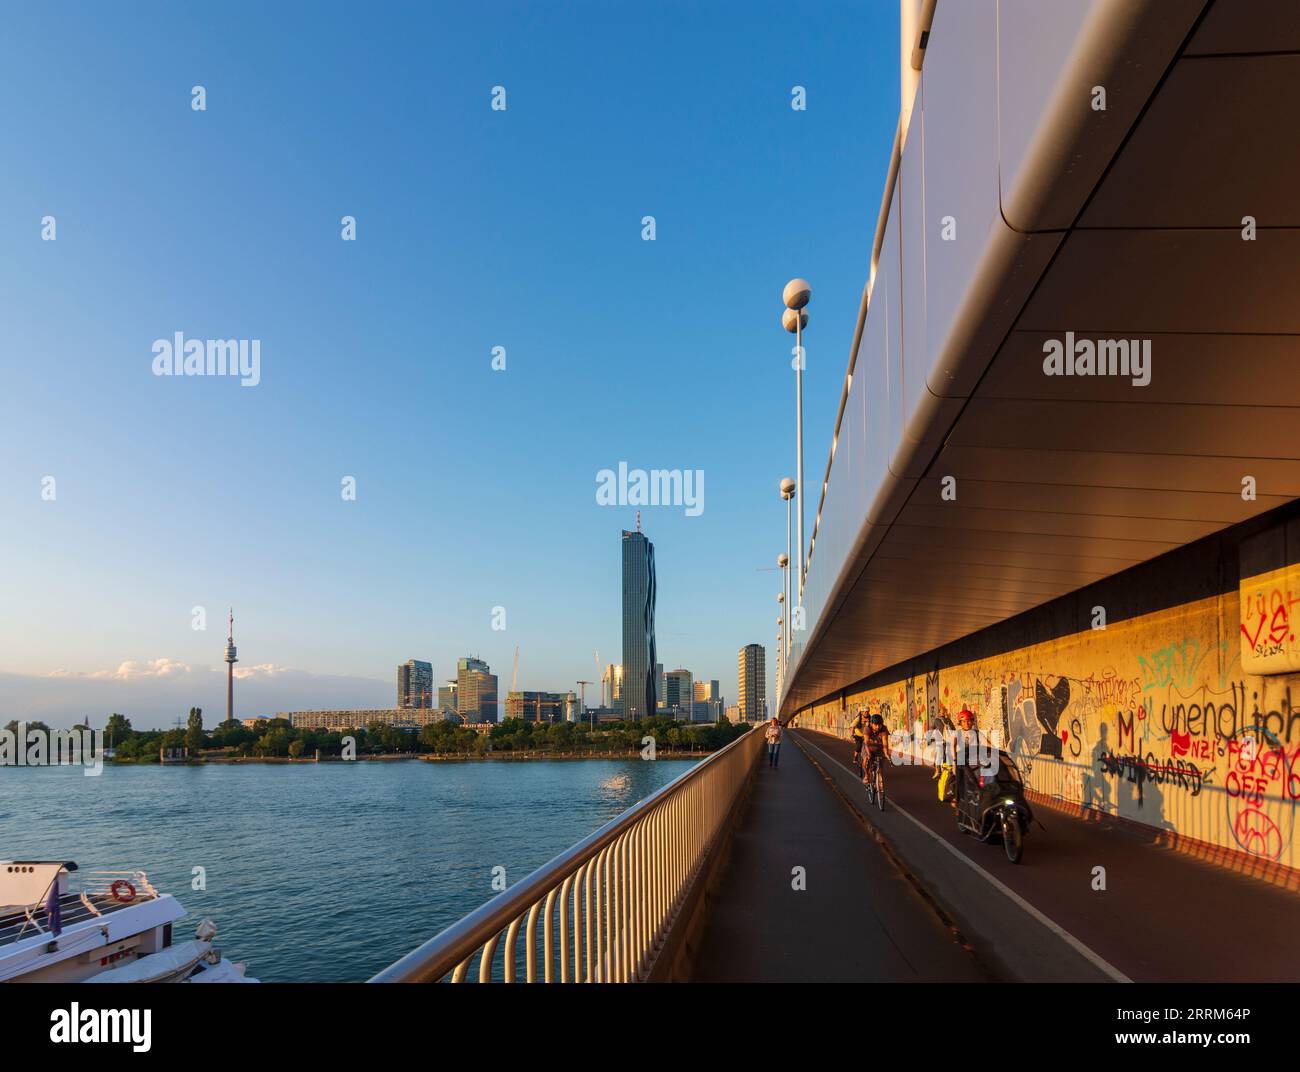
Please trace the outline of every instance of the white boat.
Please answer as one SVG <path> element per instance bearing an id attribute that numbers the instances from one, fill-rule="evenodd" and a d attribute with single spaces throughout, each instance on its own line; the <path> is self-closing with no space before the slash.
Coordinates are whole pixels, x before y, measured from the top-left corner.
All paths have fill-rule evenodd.
<path id="1" fill-rule="evenodd" d="M 228 962 L 213 944 L 217 929 L 208 919 L 199 923 L 194 940 L 173 944 L 173 924 L 185 916 L 185 910 L 173 896 L 157 892 L 143 871 L 80 871 L 72 861 L 0 861 L 0 982 L 257 982 L 244 974 L 244 965 Z"/>

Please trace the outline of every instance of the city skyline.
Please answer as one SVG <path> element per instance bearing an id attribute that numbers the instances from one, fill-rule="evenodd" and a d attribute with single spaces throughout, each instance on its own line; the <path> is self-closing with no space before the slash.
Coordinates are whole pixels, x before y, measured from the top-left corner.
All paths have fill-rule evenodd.
<path id="1" fill-rule="evenodd" d="M 777 319 L 784 281 L 801 274 L 818 289 L 804 388 L 810 467 L 825 461 L 898 108 L 895 71 L 859 61 L 862 46 L 896 40 L 897 10 L 832 9 L 803 32 L 812 60 L 791 51 L 779 4 L 759 5 L 746 20 L 702 9 L 679 38 L 654 12 L 590 9 L 509 21 L 470 11 L 401 19 L 323 6 L 306 19 L 238 3 L 217 11 L 148 5 L 128 36 L 112 13 L 86 5 L 13 13 L 0 75 L 24 106 L 10 125 L 15 141 L 44 146 L 0 175 L 1 306 L 13 361 L 0 407 L 0 504 L 7 576 L 0 705 L 60 725 L 125 709 L 144 725 L 165 725 L 190 706 L 224 709 L 220 624 L 232 603 L 241 613 L 236 711 L 389 704 L 395 659 L 417 652 L 444 678 L 464 650 L 505 668 L 520 645 L 533 687 L 558 690 L 593 676 L 592 651 L 620 651 L 613 533 L 634 527 L 636 507 L 598 503 L 599 472 L 659 468 L 706 474 L 702 513 L 673 506 L 640 506 L 675 597 L 661 601 L 656 634 L 663 660 L 717 677 L 746 638 L 767 635 L 785 521 L 775 482 L 793 466 L 789 339 Z M 154 375 L 154 342 L 183 337 L 258 341 L 259 381 Z M 60 71 L 21 42 L 51 36 L 97 62 Z M 686 435 L 666 435 L 665 412 L 678 412 L 685 389 L 704 407 Z M 445 64 L 427 64 L 430 42 L 493 39 L 493 53 L 451 47 Z M 188 161 L 184 185 L 153 166 L 160 157 Z M 83 105 L 115 85 L 111 116 Z M 509 110 L 491 110 L 491 87 L 505 82 Z M 41 241 L 40 220 L 57 218 L 57 241 Z M 557 63 L 583 74 L 566 84 L 551 77 Z M 190 109 L 194 85 L 206 86 L 206 111 Z M 791 109 L 791 87 L 807 89 L 807 110 Z M 356 219 L 356 241 L 340 240 L 342 217 Z M 605 91 L 613 83 L 640 87 L 630 99 Z M 645 216 L 656 218 L 655 242 L 642 240 Z"/>

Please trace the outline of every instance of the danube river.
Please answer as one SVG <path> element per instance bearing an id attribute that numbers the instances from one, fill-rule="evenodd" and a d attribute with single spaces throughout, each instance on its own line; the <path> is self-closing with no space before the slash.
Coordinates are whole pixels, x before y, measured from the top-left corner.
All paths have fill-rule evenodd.
<path id="1" fill-rule="evenodd" d="M 99 777 L 85 777 L 79 767 L 0 769 L 0 858 L 74 860 L 84 869 L 142 869 L 161 892 L 176 894 L 191 917 L 176 925 L 176 941 L 187 939 L 201 917 L 217 923 L 219 947 L 258 979 L 285 982 L 364 980 L 492 896 L 492 868 L 502 866 L 510 885 L 688 768 L 685 759 L 455 762 L 381 761 L 284 765 L 108 766 Z M 205 868 L 206 890 L 192 889 L 195 867 Z"/>

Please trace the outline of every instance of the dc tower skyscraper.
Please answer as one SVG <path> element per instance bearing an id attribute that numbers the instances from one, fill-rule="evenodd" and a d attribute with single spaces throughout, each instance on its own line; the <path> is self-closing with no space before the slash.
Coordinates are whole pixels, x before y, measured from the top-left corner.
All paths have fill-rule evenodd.
<path id="1" fill-rule="evenodd" d="M 657 693 L 654 669 L 656 665 L 655 618 L 656 582 L 653 545 L 641 531 L 638 511 L 636 532 L 622 531 L 622 607 L 623 715 L 624 719 L 635 722 L 655 715 L 657 704 Z"/>
<path id="2" fill-rule="evenodd" d="M 226 721 L 229 722 L 234 720 L 233 707 L 233 666 L 237 662 L 236 647 L 233 640 L 233 608 L 231 608 L 228 623 L 228 638 L 225 650 L 225 658 L 228 668 L 227 691 L 227 704 Z"/>

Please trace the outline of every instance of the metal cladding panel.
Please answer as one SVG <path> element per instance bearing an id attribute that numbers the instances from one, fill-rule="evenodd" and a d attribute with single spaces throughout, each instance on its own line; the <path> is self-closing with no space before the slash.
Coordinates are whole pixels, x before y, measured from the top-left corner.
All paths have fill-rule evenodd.
<path id="1" fill-rule="evenodd" d="M 1065 517 L 1075 515 L 1125 517 L 1212 523 L 1216 528 L 1235 524 L 1258 510 L 1241 499 L 1239 483 L 1227 486 L 1221 492 L 1177 491 L 1161 488 L 1055 483 L 1026 483 L 995 479 L 970 479 L 961 483 L 961 496 L 955 505 L 960 509 L 1027 510 Z M 1272 496 L 1272 506 L 1280 506 L 1294 496 Z M 937 489 L 937 478 L 926 478 Z"/>
<path id="2" fill-rule="evenodd" d="M 1274 55 L 1209 57 L 1179 63 L 1084 212 L 1081 227 L 1221 227 L 1240 231 L 1245 215 L 1253 216 L 1260 227 L 1300 227 L 1300 198 L 1296 189 L 1300 161 L 1300 53 Z M 1242 167 L 1242 160 L 1264 151 L 1269 167 Z M 1180 176 L 1177 183 L 1168 182 L 1170 173 Z"/>
<path id="3" fill-rule="evenodd" d="M 925 396 L 927 385 L 934 396 L 965 394 L 959 364 L 967 355 L 946 345 L 958 330 L 971 284 L 978 277 L 990 243 L 992 225 L 1003 226 L 999 212 L 997 110 L 997 6 L 992 0 L 937 5 L 918 98 L 923 115 L 924 226 L 918 246 L 913 235 L 903 249 L 903 261 L 923 255 L 925 335 L 914 347 L 912 338 L 904 338 L 905 412 L 926 414 L 932 407 Z M 924 424 L 919 421 L 909 427 L 915 440 Z"/>
<path id="4" fill-rule="evenodd" d="M 845 416 L 849 465 L 832 467 L 802 656 L 793 666 L 785 715 L 880 670 L 1101 580 L 1300 496 L 1300 236 L 1285 179 L 1296 171 L 1287 133 L 1259 120 L 1273 99 L 1289 114 L 1300 75 L 1289 77 L 1293 56 L 1207 57 L 1220 51 L 1250 52 L 1252 36 L 1237 7 L 1216 4 L 1194 38 L 1205 47 L 1195 58 L 1173 61 L 1204 6 L 1199 0 L 1098 0 L 1033 6 L 1001 0 L 998 25 L 999 157 L 987 174 L 980 149 L 942 152 L 957 130 L 964 100 L 977 100 L 986 92 L 987 72 L 976 64 L 990 5 L 980 2 L 939 5 Z M 1044 342 L 1076 338 L 1151 342 L 1151 383 L 1134 383 L 1132 376 L 1044 376 Z M 1000 200 L 1011 226 L 1068 229 L 1065 233 L 1018 235 L 994 213 L 981 232 L 958 214 L 936 206 L 955 174 L 970 200 L 1001 167 Z M 1087 114 L 1062 123 L 1063 87 L 1087 72 L 1107 70 L 1108 126 Z M 1070 36 L 1062 26 L 1043 39 L 1008 47 L 1018 30 L 1011 15 L 1045 19 L 1048 11 L 1080 27 L 1064 60 L 1058 59 Z M 1260 218 L 1256 240 L 1244 241 L 1236 199 L 1258 199 L 1271 219 Z M 959 240 L 972 243 L 947 262 L 939 230 L 942 215 L 955 215 Z M 940 477 L 958 478 L 956 501 L 940 498 Z M 962 405 L 959 412 L 944 409 L 936 387 Z M 1242 497 L 1243 477 L 1257 482 L 1256 498 Z M 1080 609 L 1064 599 L 1060 612 L 1071 623 Z M 1261 1 L 1265 23 L 1283 9 Z M 1220 71 L 1217 95 L 1205 80 Z M 1276 26 L 1280 49 L 1291 39 Z"/>
<path id="5" fill-rule="evenodd" d="M 1252 459 L 1268 447 L 1260 443 L 1260 431 L 1273 443 L 1273 453 L 1293 451 L 1300 442 L 1300 407 L 1214 407 L 1207 413 L 1204 407 L 1133 402 L 1101 404 L 1075 403 L 1046 404 L 1022 400 L 989 400 L 973 398 L 952 438 L 953 443 L 1033 450 L 1037 444 L 1050 442 L 1054 449 L 1085 450 L 1098 446 L 1109 447 L 1109 465 L 1120 484 L 1127 479 L 1126 459 L 1129 453 L 1158 453 L 1198 459 L 1204 455 Z"/>
<path id="6" fill-rule="evenodd" d="M 1010 227 L 1021 232 L 1064 230 L 1072 225 L 1205 6 L 1204 0 L 998 0 L 997 35 L 998 128 L 1002 216 Z M 1105 88 L 1105 108 L 1095 108 L 1095 87 Z"/>
<path id="7" fill-rule="evenodd" d="M 982 382 L 979 394 L 986 398 L 1031 399 L 1043 402 L 1142 402 L 1253 406 L 1265 401 L 1272 405 L 1300 406 L 1300 378 L 1294 375 L 1300 354 L 1300 342 L 1291 335 L 1144 333 L 1151 341 L 1153 357 L 1160 356 L 1150 383 L 1136 392 L 1127 378 L 1113 376 L 1044 376 L 1044 344 L 1061 336 L 1062 332 L 1018 331 L 1011 334 Z"/>
<path id="8" fill-rule="evenodd" d="M 1186 50 L 1187 55 L 1238 53 L 1258 53 L 1287 51 L 1300 52 L 1300 20 L 1297 16 L 1297 0 L 1249 0 L 1245 2 L 1224 2 L 1220 1 L 1213 5 L 1202 21 Z"/>
<path id="9" fill-rule="evenodd" d="M 950 442 L 945 448 L 944 465 L 959 481 L 1014 476 L 1018 483 L 1028 486 L 1064 483 L 1076 487 L 1112 487 L 1116 473 L 1107 444 L 1098 443 L 1092 450 L 1064 451 L 1043 443 L 1036 451 L 1026 451 L 980 445 L 956 445 Z M 1239 459 L 1200 456 L 1192 468 L 1185 456 L 1129 454 L 1124 456 L 1124 487 L 1170 491 L 1203 491 L 1208 488 L 1229 489 L 1237 495 L 1243 468 Z M 1254 457 L 1249 465 L 1261 491 L 1288 501 L 1300 496 L 1300 469 L 1292 459 Z"/>
<path id="10" fill-rule="evenodd" d="M 1034 294 L 1017 325 L 1019 329 L 1126 337 L 1159 333 L 1227 333 L 1300 334 L 1300 305 L 1293 290 L 1278 283 L 1293 278 L 1300 259 L 1300 230 L 1271 231 L 1254 242 L 1243 241 L 1239 230 L 1074 230 L 1065 241 L 1055 263 Z"/>
<path id="11" fill-rule="evenodd" d="M 888 297 L 894 276 L 879 270 L 856 361 L 853 389 L 856 394 L 861 389 L 865 460 L 860 485 L 866 493 L 869 510 L 868 521 L 888 524 L 896 510 L 874 509 L 876 501 L 872 491 L 893 480 L 886 464 L 895 435 L 901 435 L 901 400 L 898 387 L 899 376 L 891 359 L 888 319 L 890 310 Z M 887 234 L 881 253 L 882 262 L 896 251 Z M 833 483 L 837 477 L 832 466 L 831 476 Z"/>

